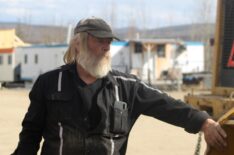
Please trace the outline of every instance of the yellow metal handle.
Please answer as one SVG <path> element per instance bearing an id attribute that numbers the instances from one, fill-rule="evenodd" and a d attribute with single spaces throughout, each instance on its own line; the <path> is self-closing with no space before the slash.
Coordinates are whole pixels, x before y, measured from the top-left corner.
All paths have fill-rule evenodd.
<path id="1" fill-rule="evenodd" d="M 228 120 L 229 122 L 229 118 L 233 116 L 234 116 L 234 107 L 231 109 L 222 116 L 220 118 L 218 121 L 220 124 L 225 124 Z"/>
<path id="2" fill-rule="evenodd" d="M 233 100 L 234 98 L 234 91 L 230 93 L 230 100 Z"/>

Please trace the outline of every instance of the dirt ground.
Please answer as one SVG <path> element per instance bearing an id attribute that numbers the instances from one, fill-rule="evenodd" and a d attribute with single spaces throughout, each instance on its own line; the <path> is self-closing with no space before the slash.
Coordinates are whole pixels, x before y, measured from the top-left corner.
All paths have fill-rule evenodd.
<path id="1" fill-rule="evenodd" d="M 141 116 L 137 121 L 130 135 L 128 144 L 127 155 L 185 155 L 193 155 L 194 153 L 198 137 L 198 133 L 197 135 L 187 133 L 181 128 L 176 127 L 162 122 L 146 116 Z M 28 94 L 30 90 L 20 89 L 0 89 L 0 155 L 8 155 L 13 152 L 17 144 L 18 140 L 18 135 L 21 129 L 21 122 L 28 107 L 29 103 Z M 179 99 L 183 99 L 184 92 L 171 92 L 170 95 L 174 97 Z M 203 137 L 201 147 L 201 154 L 203 154 L 205 150 L 205 143 Z"/>

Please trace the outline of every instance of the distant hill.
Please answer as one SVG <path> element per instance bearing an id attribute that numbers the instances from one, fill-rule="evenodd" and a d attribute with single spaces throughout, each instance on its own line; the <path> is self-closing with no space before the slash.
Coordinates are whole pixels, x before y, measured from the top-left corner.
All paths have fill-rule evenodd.
<path id="1" fill-rule="evenodd" d="M 12 23 L 0 23 L 0 29 L 16 29 L 16 33 L 18 37 L 20 37 L 23 41 L 34 44 L 43 44 L 62 43 L 66 43 L 67 29 L 66 27 L 52 26 L 31 25 L 26 24 Z"/>
<path id="2" fill-rule="evenodd" d="M 174 26 L 162 28 L 150 30 L 148 30 L 145 32 L 145 36 L 153 38 L 178 38 L 183 40 L 198 41 L 202 41 L 202 39 L 206 38 L 210 38 L 214 37 L 215 25 L 216 24 L 190 24 L 188 25 L 184 25 Z"/>
<path id="3" fill-rule="evenodd" d="M 145 30 L 141 30 L 137 28 L 134 27 L 117 29 L 114 30 L 118 37 L 124 40 L 125 39 L 135 39 L 137 35 L 136 36 L 137 33 L 140 38 L 173 38 L 180 39 L 188 41 L 201 41 L 205 39 L 203 38 L 210 38 L 214 36 L 214 29 L 215 25 L 213 24 L 190 24 L 186 25 L 182 25 L 167 27 L 153 29 Z M 34 44 L 39 44 L 66 43 L 66 41 L 68 29 L 67 27 L 51 26 L 34 25 L 15 23 L 0 23 L 0 29 L 12 29 L 12 28 L 16 29 L 17 34 L 23 41 Z"/>
<path id="4" fill-rule="evenodd" d="M 123 38 L 129 38 L 136 37 L 136 35 L 134 35 L 130 37 L 128 36 L 129 34 L 138 32 L 140 38 L 173 38 L 180 39 L 188 41 L 202 41 L 207 38 L 214 38 L 215 24 L 189 24 L 187 25 L 182 25 L 166 27 L 159 28 L 147 30 L 143 31 L 136 28 L 128 28 L 116 30 L 117 35 L 121 36 Z"/>

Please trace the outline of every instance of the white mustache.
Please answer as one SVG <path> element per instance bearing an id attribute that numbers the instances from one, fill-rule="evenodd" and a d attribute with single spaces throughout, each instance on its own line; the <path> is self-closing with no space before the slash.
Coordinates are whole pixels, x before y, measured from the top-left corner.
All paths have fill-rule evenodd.
<path id="1" fill-rule="evenodd" d="M 108 52 L 101 55 L 96 55 L 91 51 L 86 51 L 88 52 L 83 52 L 78 54 L 77 61 L 83 68 L 93 76 L 97 78 L 100 78 L 106 76 L 111 69 L 111 62 L 110 53 L 108 53 Z"/>

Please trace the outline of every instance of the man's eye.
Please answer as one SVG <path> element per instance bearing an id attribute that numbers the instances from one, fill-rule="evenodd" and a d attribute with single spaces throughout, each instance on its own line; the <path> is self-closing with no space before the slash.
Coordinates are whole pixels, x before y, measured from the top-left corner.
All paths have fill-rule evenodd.
<path id="1" fill-rule="evenodd" d="M 112 40 L 113 39 L 98 39 L 97 41 L 100 43 L 106 43 L 111 44 Z"/>
<path id="2" fill-rule="evenodd" d="M 103 43 L 104 41 L 102 39 L 98 39 L 98 42 Z"/>

